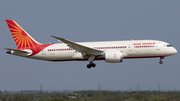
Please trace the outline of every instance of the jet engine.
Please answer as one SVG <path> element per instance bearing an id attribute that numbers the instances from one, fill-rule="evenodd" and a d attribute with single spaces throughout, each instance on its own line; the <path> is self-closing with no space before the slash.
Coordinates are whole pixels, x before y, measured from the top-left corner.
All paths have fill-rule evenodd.
<path id="1" fill-rule="evenodd" d="M 105 61 L 109 63 L 119 63 L 123 61 L 123 52 L 121 51 L 105 51 L 104 54 Z"/>

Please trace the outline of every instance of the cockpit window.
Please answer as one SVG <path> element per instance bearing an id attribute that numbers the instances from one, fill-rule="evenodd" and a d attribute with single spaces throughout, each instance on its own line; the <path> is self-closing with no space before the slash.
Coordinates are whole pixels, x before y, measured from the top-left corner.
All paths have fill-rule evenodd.
<path id="1" fill-rule="evenodd" d="M 172 47 L 172 45 L 167 45 L 167 47 Z"/>

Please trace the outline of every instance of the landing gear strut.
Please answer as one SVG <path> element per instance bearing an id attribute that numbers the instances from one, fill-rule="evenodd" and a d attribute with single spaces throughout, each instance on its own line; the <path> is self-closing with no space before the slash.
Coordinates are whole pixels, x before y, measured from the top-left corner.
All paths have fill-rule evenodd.
<path id="1" fill-rule="evenodd" d="M 166 57 L 160 57 L 160 59 L 159 64 L 163 64 L 162 58 L 163 59 Z"/>

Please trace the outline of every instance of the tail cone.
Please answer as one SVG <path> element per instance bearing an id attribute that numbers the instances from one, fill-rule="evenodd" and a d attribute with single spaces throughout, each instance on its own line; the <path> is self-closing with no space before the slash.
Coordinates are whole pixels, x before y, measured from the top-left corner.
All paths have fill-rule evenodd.
<path id="1" fill-rule="evenodd" d="M 5 53 L 10 54 L 11 54 L 11 51 L 10 50 Z"/>

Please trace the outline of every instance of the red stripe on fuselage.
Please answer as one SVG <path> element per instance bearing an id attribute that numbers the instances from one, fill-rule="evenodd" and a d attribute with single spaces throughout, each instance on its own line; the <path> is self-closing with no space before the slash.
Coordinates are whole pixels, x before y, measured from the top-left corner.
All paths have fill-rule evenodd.
<path id="1" fill-rule="evenodd" d="M 33 47 L 30 47 L 30 49 L 34 52 L 29 56 L 32 56 L 38 53 L 44 49 L 45 48 L 53 44 L 43 44 L 41 45 L 37 45 Z M 35 47 L 35 48 L 34 49 L 34 47 Z"/>

